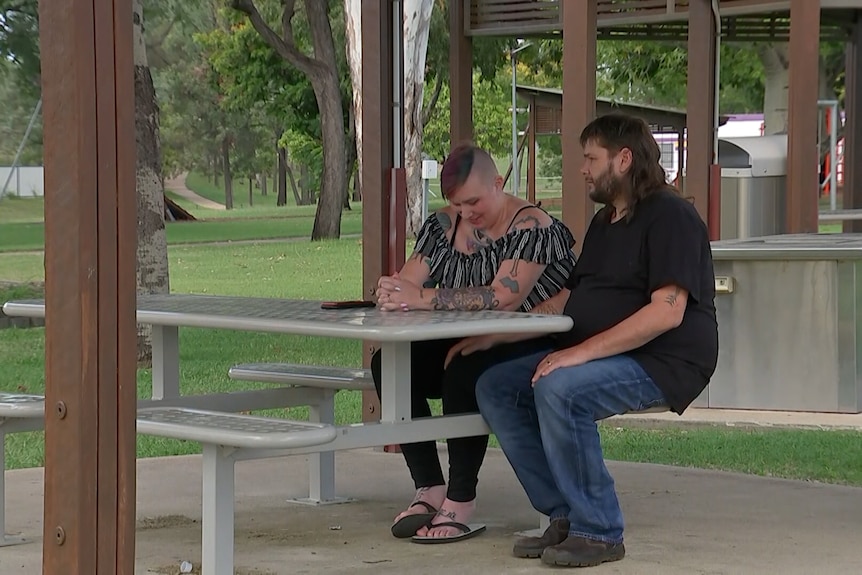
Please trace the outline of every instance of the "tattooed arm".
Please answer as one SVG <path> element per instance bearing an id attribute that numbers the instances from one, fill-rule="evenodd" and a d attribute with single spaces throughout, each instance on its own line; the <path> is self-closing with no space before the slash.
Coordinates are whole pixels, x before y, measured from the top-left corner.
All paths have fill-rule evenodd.
<path id="1" fill-rule="evenodd" d="M 554 352 L 548 356 L 552 363 L 550 367 L 545 366 L 542 373 L 537 372 L 537 376 L 548 373 L 558 367 L 579 365 L 587 362 L 628 352 L 640 347 L 662 334 L 681 325 L 687 304 L 688 291 L 676 285 L 668 285 L 655 290 L 651 295 L 651 301 L 632 315 L 610 328 L 572 347 Z"/>
<path id="2" fill-rule="evenodd" d="M 511 311 L 517 310 L 530 293 L 545 269 L 546 265 L 515 259 L 502 262 L 492 283 L 486 287 L 434 290 L 430 299 L 431 309 L 440 310 L 470 310 L 497 309 Z M 528 208 L 519 214 L 517 219 L 513 222 L 508 231 L 540 228 L 549 226 L 552 220 L 546 213 L 537 208 Z M 474 230 L 474 236 L 468 240 L 468 249 L 474 249 L 481 247 L 491 241 L 479 230 Z"/>

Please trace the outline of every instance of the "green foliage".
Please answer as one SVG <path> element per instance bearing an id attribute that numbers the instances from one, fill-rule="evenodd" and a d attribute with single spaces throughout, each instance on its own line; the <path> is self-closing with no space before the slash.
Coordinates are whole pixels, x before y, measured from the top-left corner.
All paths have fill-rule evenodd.
<path id="1" fill-rule="evenodd" d="M 474 74 L 473 97 L 474 140 L 477 145 L 485 148 L 495 155 L 505 156 L 511 149 L 511 95 L 510 80 L 505 79 L 505 72 L 501 72 L 499 78 L 483 81 L 478 71 Z M 450 92 L 447 83 L 441 92 L 437 112 L 425 127 L 423 152 L 441 161 L 448 153 L 451 147 L 449 121 Z M 519 118 L 520 128 L 524 129 L 525 119 Z"/>
<path id="2" fill-rule="evenodd" d="M 0 4 L 0 59 L 12 63 L 17 72 L 15 76 L 19 89 L 23 90 L 31 96 L 40 92 L 40 62 L 38 20 L 38 0 L 3 0 Z"/>

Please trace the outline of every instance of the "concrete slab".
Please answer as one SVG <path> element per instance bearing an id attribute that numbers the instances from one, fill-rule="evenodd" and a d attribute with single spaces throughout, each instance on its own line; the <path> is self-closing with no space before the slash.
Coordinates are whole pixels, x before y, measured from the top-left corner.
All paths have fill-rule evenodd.
<path id="1" fill-rule="evenodd" d="M 389 522 L 411 498 L 413 489 L 401 456 L 372 450 L 339 453 L 337 459 L 339 492 L 358 501 L 340 505 L 312 507 L 287 503 L 288 498 L 302 496 L 306 487 L 306 461 L 302 456 L 237 464 L 236 573 L 244 575 L 331 574 L 534 573 L 549 569 L 537 561 L 511 557 L 512 533 L 537 526 L 537 519 L 501 451 L 491 448 L 480 477 L 478 521 L 488 524 L 488 532 L 474 539 L 449 545 L 422 546 L 390 537 Z M 627 519 L 626 543 L 628 556 L 622 561 L 594 568 L 590 572 L 624 574 L 761 574 L 862 573 L 862 554 L 858 553 L 862 520 L 862 489 L 656 465 L 609 462 Z M 138 488 L 137 575 L 177 575 L 182 560 L 200 563 L 200 457 L 188 456 L 138 461 Z M 4 575 L 32 575 L 41 571 L 42 469 L 7 472 L 8 528 L 34 539 L 28 544 L 0 549 L 0 572 Z"/>

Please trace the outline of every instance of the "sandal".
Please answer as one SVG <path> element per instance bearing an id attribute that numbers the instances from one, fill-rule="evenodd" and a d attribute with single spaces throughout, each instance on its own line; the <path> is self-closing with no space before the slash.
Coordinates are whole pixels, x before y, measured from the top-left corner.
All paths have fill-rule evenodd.
<path id="1" fill-rule="evenodd" d="M 401 518 L 392 525 L 391 530 L 393 536 L 397 538 L 406 538 L 413 537 L 420 528 L 428 525 L 437 514 L 437 509 L 428 503 L 420 500 L 411 504 L 408 508 L 409 509 L 417 505 L 420 505 L 426 508 L 428 512 L 407 515 Z"/>

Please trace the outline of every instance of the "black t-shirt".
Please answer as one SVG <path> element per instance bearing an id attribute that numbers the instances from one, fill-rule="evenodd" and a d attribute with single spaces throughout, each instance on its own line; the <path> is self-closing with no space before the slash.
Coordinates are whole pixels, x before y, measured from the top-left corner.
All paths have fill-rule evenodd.
<path id="1" fill-rule="evenodd" d="M 595 215 L 585 235 L 581 254 L 566 286 L 572 291 L 563 312 L 573 318 L 574 326 L 570 332 L 558 336 L 559 348 L 572 346 L 612 327 L 650 303 L 651 292 L 668 285 L 676 285 L 688 291 L 687 305 L 681 325 L 660 335 L 643 346 L 626 354 L 638 362 L 664 394 L 673 411 L 681 414 L 706 386 L 716 368 L 718 348 L 717 324 L 714 304 L 715 288 L 712 255 L 706 226 L 692 205 L 671 190 L 659 190 L 638 203 L 630 220 L 623 219 L 614 223 L 609 220 L 610 207 L 605 207 Z"/>

